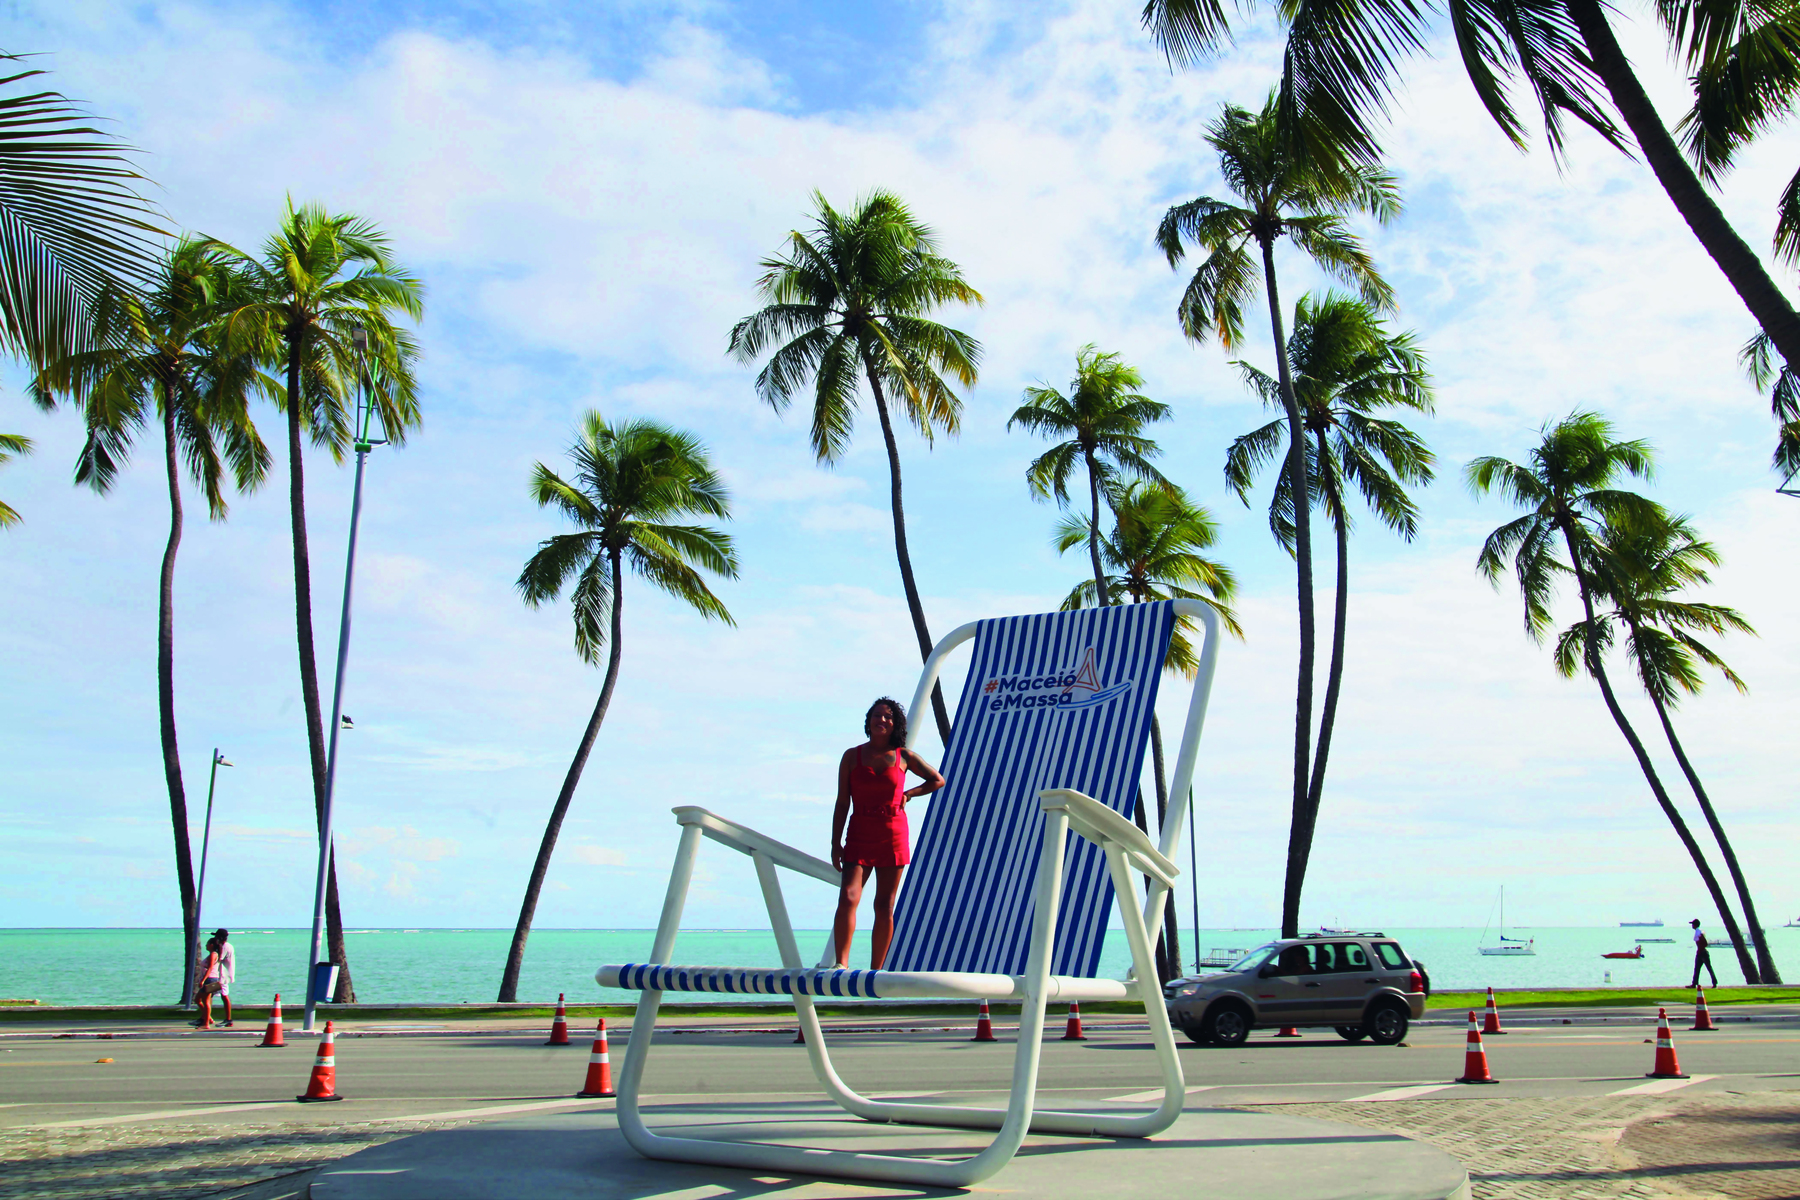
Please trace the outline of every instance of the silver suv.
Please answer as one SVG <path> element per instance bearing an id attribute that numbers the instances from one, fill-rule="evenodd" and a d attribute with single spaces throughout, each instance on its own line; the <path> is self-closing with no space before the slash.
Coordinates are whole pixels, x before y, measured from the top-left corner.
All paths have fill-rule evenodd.
<path id="1" fill-rule="evenodd" d="M 1423 1016 L 1428 985 L 1422 967 L 1414 963 L 1394 940 L 1378 933 L 1318 934 L 1268 943 L 1255 949 L 1221 973 L 1175 980 L 1165 990 L 1170 1021 L 1202 1045 L 1234 1046 L 1244 1042 L 1252 1028 L 1331 1026 L 1346 1040 L 1391 1045 L 1403 1041 L 1411 1021 Z"/>

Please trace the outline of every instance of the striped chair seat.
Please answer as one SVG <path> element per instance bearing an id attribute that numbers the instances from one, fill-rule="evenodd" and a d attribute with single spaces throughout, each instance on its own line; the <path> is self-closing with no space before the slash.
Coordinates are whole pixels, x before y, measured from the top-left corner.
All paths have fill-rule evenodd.
<path id="1" fill-rule="evenodd" d="M 1020 998 L 1024 993 L 1020 978 L 984 973 L 946 972 L 904 972 L 830 968 L 774 969 L 640 964 L 603 967 L 597 978 L 601 986 L 635 990 L 679 991 L 762 996 L 800 996 L 878 999 L 941 998 L 962 997 L 996 999 Z M 1091 1001 L 1128 999 L 1136 995 L 1134 986 L 1120 981 L 1051 977 L 1046 995 L 1055 1000 Z"/>

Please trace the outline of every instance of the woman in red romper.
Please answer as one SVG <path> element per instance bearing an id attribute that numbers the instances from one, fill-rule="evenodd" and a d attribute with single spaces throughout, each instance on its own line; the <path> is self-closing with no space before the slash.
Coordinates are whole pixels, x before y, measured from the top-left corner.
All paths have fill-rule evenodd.
<path id="1" fill-rule="evenodd" d="M 897 702 L 885 696 L 874 703 L 864 718 L 867 741 L 845 751 L 840 762 L 838 788 L 832 831 L 832 865 L 842 872 L 840 898 L 833 926 L 838 967 L 846 967 L 862 890 L 871 870 L 876 878 L 871 967 L 881 969 L 893 934 L 895 897 L 902 872 L 910 859 L 906 801 L 944 787 L 944 777 L 906 746 L 906 715 Z M 910 789 L 904 787 L 908 769 L 925 781 Z"/>

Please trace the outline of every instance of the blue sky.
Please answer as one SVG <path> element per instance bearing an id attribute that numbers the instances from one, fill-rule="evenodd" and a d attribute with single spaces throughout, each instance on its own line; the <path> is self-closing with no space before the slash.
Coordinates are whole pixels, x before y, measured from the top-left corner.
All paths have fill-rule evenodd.
<path id="1" fill-rule="evenodd" d="M 731 322 L 753 309 L 756 263 L 801 221 L 815 186 L 839 204 L 876 185 L 905 194 L 988 302 L 947 316 L 986 344 L 960 439 L 904 443 L 909 529 L 931 626 L 1052 607 L 1083 569 L 1047 546 L 1055 512 L 1027 498 L 1022 469 L 1043 446 L 1004 427 L 1026 384 L 1065 382 L 1083 342 L 1122 352 L 1177 414 L 1159 433 L 1167 472 L 1215 510 L 1222 558 L 1239 572 L 1247 642 L 1227 646 L 1197 787 L 1203 924 L 1255 925 L 1278 913 L 1294 648 L 1291 567 L 1219 475 L 1228 440 L 1265 419 L 1218 347 L 1184 344 L 1172 318 L 1181 283 L 1150 245 L 1167 205 L 1222 188 L 1199 137 L 1222 101 L 1256 104 L 1274 77 L 1277 43 L 1254 26 L 1212 67 L 1172 77 L 1124 3 L 829 5 L 117 5 L 76 1 L 16 9 L 5 47 L 48 52 L 55 79 L 139 147 L 177 223 L 254 247 L 289 193 L 376 219 L 427 285 L 423 432 L 371 459 L 338 815 L 350 925 L 510 925 L 549 808 L 600 680 L 571 653 L 567 608 L 525 609 L 511 583 L 537 541 L 560 528 L 525 495 L 532 462 L 556 462 L 581 411 L 658 416 L 704 437 L 733 488 L 744 577 L 721 588 L 739 627 L 715 627 L 630 584 L 623 682 L 571 813 L 538 921 L 567 927 L 652 924 L 674 839 L 670 805 L 699 802 L 800 845 L 824 848 L 835 760 L 873 694 L 909 695 L 917 669 L 887 531 L 885 464 L 873 424 L 835 471 L 811 463 L 801 414 L 773 415 L 723 349 Z M 1479 925 L 1500 882 L 1524 925 L 1708 915 L 1699 887 L 1589 684 L 1561 681 L 1521 633 L 1517 601 L 1474 575 L 1475 549 L 1507 512 L 1468 497 L 1457 474 L 1474 454 L 1523 455 L 1541 422 L 1589 406 L 1661 450 L 1655 495 L 1691 514 L 1728 556 L 1714 591 L 1764 632 L 1725 647 L 1753 688 L 1747 698 L 1716 687 L 1682 710 L 1681 724 L 1771 917 L 1800 905 L 1788 871 L 1795 834 L 1788 749 L 1800 651 L 1792 631 L 1794 501 L 1772 494 L 1768 411 L 1734 367 L 1751 322 L 1641 166 L 1576 133 L 1567 169 L 1506 146 L 1444 57 L 1414 63 L 1388 140 L 1409 209 L 1369 239 L 1436 371 L 1439 415 L 1420 427 L 1442 458 L 1414 544 L 1363 523 L 1352 544 L 1351 659 L 1305 920 Z M 0 538 L 0 890 L 15 925 L 169 924 L 176 914 L 153 690 L 155 579 L 167 514 L 153 454 L 142 453 L 107 499 L 69 487 L 77 423 L 31 411 L 11 373 L 0 411 L 39 451 L 0 473 L 0 490 L 27 520 Z M 208 910 L 235 924 L 304 924 L 310 908 L 310 808 L 295 659 L 283 488 L 235 499 L 227 524 L 190 520 L 177 578 L 178 717 L 190 798 L 202 799 L 208 749 L 225 747 Z M 321 666 L 331 663 L 350 474 L 313 455 L 308 478 Z M 1774 139 L 1748 154 L 1721 199 L 1752 244 L 1766 245 L 1789 162 Z M 743 863 L 710 859 L 689 914 L 700 925 L 759 923 Z M 1625 37 L 1666 114 L 1678 111 L 1680 80 L 1641 29 Z M 1291 255 L 1280 262 L 1287 300 L 1323 283 Z M 830 897 L 794 887 L 796 920 L 822 922 Z M 1244 357 L 1268 366 L 1267 336 L 1253 333 Z"/>

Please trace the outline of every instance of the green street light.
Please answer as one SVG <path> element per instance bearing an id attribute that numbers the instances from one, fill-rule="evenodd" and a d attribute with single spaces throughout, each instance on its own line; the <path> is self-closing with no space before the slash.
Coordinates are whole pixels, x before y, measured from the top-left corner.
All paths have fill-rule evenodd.
<path id="1" fill-rule="evenodd" d="M 357 325 L 352 338 L 358 365 L 358 408 L 353 448 L 357 456 L 338 642 L 332 719 L 330 724 L 324 796 L 320 826 L 319 850 L 306 996 L 302 1031 L 313 1031 L 321 981 L 332 973 L 322 958 L 324 909 L 328 873 L 333 851 L 332 826 L 339 731 L 355 726 L 343 712 L 343 693 L 351 631 L 351 608 L 353 579 L 366 457 L 375 445 L 386 444 L 387 438 L 371 438 L 371 420 L 379 415 L 370 397 L 368 330 Z M 318 967 L 327 966 L 323 974 Z"/>
<path id="2" fill-rule="evenodd" d="M 210 828 L 217 777 L 217 771 L 220 766 L 230 767 L 234 765 L 223 757 L 216 746 L 212 756 L 205 820 L 203 830 L 203 843 L 197 887 L 194 921 L 195 936 L 188 955 L 184 980 L 182 1008 L 191 1008 L 193 1004 L 194 975 L 199 948 L 206 869 L 210 839 Z"/>

